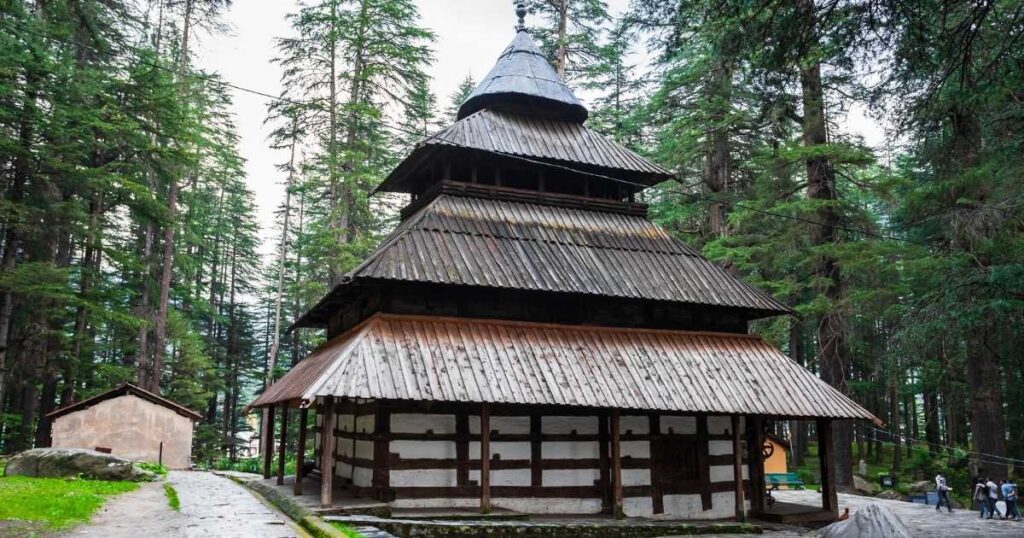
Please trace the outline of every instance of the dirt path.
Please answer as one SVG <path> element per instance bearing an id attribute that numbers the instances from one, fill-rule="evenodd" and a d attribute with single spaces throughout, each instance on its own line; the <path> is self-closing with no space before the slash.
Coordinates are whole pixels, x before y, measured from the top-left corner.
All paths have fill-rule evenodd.
<path id="1" fill-rule="evenodd" d="M 167 479 L 177 491 L 181 502 L 181 512 L 170 510 L 161 483 L 144 484 L 139 490 L 112 498 L 90 523 L 61 535 L 67 537 L 144 538 L 170 537 L 195 538 L 250 538 L 294 538 L 302 535 L 286 517 L 269 508 L 244 488 L 225 478 L 204 472 L 172 472 Z"/>
<path id="2" fill-rule="evenodd" d="M 170 509 L 161 483 L 145 483 L 136 491 L 116 496 L 107 501 L 90 523 L 71 530 L 59 536 L 90 537 L 137 538 L 142 534 L 149 536 L 184 536 L 183 531 L 186 521 L 183 515 Z"/>

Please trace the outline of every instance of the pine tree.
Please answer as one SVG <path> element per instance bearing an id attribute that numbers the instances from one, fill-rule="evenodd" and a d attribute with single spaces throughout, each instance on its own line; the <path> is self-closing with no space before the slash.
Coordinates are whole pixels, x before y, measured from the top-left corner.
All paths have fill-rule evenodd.
<path id="1" fill-rule="evenodd" d="M 477 85 L 471 74 L 467 74 L 453 93 L 449 97 L 449 105 L 445 110 L 445 115 L 449 123 L 455 122 L 457 118 L 459 108 L 469 97 L 475 89 Z"/>

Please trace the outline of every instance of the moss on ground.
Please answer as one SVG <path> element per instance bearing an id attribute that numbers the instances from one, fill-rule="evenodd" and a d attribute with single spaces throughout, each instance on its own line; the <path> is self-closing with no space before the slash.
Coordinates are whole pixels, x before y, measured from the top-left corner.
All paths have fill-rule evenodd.
<path id="1" fill-rule="evenodd" d="M 180 500 L 177 492 L 175 488 L 169 483 L 165 482 L 163 485 L 164 492 L 166 497 L 167 497 L 169 506 L 175 511 L 180 511 Z"/>
<path id="2" fill-rule="evenodd" d="M 50 530 L 60 530 L 88 520 L 110 496 L 136 490 L 140 485 L 136 483 L 55 478 L 39 478 L 14 476 L 0 478 L 0 520 L 16 520 L 41 522 Z"/>

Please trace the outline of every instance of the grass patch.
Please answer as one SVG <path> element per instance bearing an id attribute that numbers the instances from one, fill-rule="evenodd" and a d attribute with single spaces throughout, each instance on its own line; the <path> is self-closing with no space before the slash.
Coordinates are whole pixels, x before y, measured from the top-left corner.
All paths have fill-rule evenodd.
<path id="1" fill-rule="evenodd" d="M 343 524 L 335 522 L 329 522 L 330 525 L 338 529 L 348 538 L 363 538 L 361 534 L 360 534 L 352 528 Z"/>
<path id="2" fill-rule="evenodd" d="M 88 520 L 102 505 L 108 496 L 135 490 L 140 486 L 133 482 L 121 482 L 82 480 L 69 480 L 58 478 L 38 478 L 16 476 L 0 478 L 0 520 L 18 520 L 43 522 L 50 530 L 60 530 Z"/>
<path id="3" fill-rule="evenodd" d="M 170 484 L 165 482 L 163 486 L 170 508 L 176 511 L 180 511 L 180 500 L 177 492 L 175 488 Z"/>

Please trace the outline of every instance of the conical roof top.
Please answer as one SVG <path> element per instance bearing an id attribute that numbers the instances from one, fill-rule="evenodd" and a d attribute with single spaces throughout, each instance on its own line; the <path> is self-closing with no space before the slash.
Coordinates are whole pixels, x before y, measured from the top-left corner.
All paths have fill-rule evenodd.
<path id="1" fill-rule="evenodd" d="M 532 114 L 567 121 L 582 123 L 588 118 L 588 111 L 558 75 L 525 29 L 520 28 L 512 42 L 499 57 L 496 64 L 459 109 L 458 119 L 464 118 L 482 109 L 493 106 L 519 109 Z"/>

